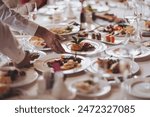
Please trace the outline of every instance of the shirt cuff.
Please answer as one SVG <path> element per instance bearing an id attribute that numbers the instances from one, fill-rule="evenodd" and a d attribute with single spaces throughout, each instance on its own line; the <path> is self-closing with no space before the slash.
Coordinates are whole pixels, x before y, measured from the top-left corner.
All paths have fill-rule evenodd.
<path id="1" fill-rule="evenodd" d="M 12 50 L 9 48 L 4 48 L 4 53 L 9 56 L 12 60 L 14 62 L 18 64 L 18 63 L 22 62 L 25 57 L 25 52 L 20 48 L 17 49 L 17 52 L 15 49 L 13 53 Z"/>

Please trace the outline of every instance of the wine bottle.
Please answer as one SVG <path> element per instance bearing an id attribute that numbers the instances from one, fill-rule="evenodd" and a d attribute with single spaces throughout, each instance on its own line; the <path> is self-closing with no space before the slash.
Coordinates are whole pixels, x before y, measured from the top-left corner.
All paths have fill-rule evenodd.
<path id="1" fill-rule="evenodd" d="M 84 30 L 85 28 L 86 17 L 85 16 L 85 11 L 82 4 L 82 7 L 80 15 L 80 30 Z"/>

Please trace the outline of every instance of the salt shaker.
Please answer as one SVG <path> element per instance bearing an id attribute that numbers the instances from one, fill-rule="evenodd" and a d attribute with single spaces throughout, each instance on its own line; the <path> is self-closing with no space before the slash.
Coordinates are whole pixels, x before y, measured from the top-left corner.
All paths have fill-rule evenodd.
<path id="1" fill-rule="evenodd" d="M 64 75 L 60 70 L 58 73 L 57 71 L 54 75 L 54 77 L 55 81 L 52 89 L 52 93 L 51 91 L 53 97 L 55 97 L 57 99 L 67 99 L 74 98 L 75 95 L 71 92 L 65 84 L 64 81 Z"/>
<path id="2" fill-rule="evenodd" d="M 53 84 L 53 79 L 52 74 L 50 69 L 48 69 L 43 72 L 43 76 L 45 80 L 46 89 L 51 89 Z"/>
<path id="3" fill-rule="evenodd" d="M 38 79 L 38 94 L 43 94 L 45 92 L 46 88 L 45 80 L 43 76 L 41 75 Z"/>

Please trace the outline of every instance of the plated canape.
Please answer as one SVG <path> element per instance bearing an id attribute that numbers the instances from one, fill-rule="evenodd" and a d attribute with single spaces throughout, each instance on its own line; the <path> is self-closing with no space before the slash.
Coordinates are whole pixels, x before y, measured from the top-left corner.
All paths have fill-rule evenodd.
<path id="1" fill-rule="evenodd" d="M 78 37 L 87 38 L 88 36 L 88 32 L 84 31 L 80 31 L 80 33 L 79 31 L 77 35 Z"/>
<path id="2" fill-rule="evenodd" d="M 146 28 L 149 28 L 150 30 L 150 21 L 145 21 L 145 23 L 144 23 Z"/>
<path id="3" fill-rule="evenodd" d="M 93 51 L 95 48 L 93 45 L 87 42 L 83 42 L 84 38 L 78 38 L 73 36 L 73 41 L 70 42 L 72 42 L 71 49 L 71 50 L 76 51 Z"/>
<path id="4" fill-rule="evenodd" d="M 111 87 L 107 81 L 103 80 L 99 80 L 98 82 L 94 81 L 94 79 L 88 78 L 84 78 L 86 79 L 80 78 L 82 79 L 77 79 L 73 81 L 70 83 L 69 84 L 69 88 L 72 90 L 76 89 L 77 91 L 77 95 L 80 96 L 89 98 L 93 98 L 103 96 L 109 93 L 111 89 Z"/>
<path id="5" fill-rule="evenodd" d="M 38 48 L 45 49 L 43 48 L 48 48 L 46 43 L 45 43 L 44 39 L 41 38 L 36 36 L 33 36 L 29 41 L 31 44 Z"/>
<path id="6" fill-rule="evenodd" d="M 60 67 L 61 70 L 67 70 L 75 68 L 81 67 L 81 64 L 80 64 L 82 60 L 83 59 L 73 56 L 64 56 L 62 55 L 61 57 L 53 60 L 48 61 L 47 64 L 50 68 L 56 67 Z"/>
<path id="7" fill-rule="evenodd" d="M 103 32 L 105 32 L 118 36 L 132 35 L 135 33 L 135 28 L 132 26 L 124 24 L 117 24 L 115 25 L 109 25 L 104 28 Z"/>
<path id="8" fill-rule="evenodd" d="M 119 59 L 114 60 L 116 59 L 103 59 L 99 58 L 98 57 L 97 62 L 99 66 L 100 67 L 106 70 L 106 72 L 111 73 L 117 74 L 120 73 L 119 60 Z"/>
<path id="9" fill-rule="evenodd" d="M 52 32 L 60 35 L 64 34 L 71 33 L 73 29 L 73 27 L 69 26 L 64 26 L 60 27 L 54 27 L 49 30 L 52 31 Z"/>
<path id="10" fill-rule="evenodd" d="M 95 82 L 92 80 L 83 80 L 85 81 L 81 81 L 74 84 L 74 85 L 76 88 L 78 92 L 83 93 L 94 93 L 100 90 L 99 84 Z"/>
<path id="11" fill-rule="evenodd" d="M 11 82 L 12 82 L 10 78 L 10 77 L 4 75 L 6 74 L 0 71 L 0 97 L 2 97 L 9 92 Z"/>

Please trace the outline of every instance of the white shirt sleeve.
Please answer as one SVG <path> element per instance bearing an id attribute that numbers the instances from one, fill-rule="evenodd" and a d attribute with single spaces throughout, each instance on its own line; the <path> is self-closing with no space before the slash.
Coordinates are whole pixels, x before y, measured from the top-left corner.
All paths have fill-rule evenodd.
<path id="1" fill-rule="evenodd" d="M 9 27 L 1 22 L 0 23 L 0 52 L 6 55 L 10 58 L 16 63 L 20 63 L 24 58 L 25 57 L 25 53 L 21 47 L 18 42 L 13 36 L 10 30 L 9 31 Z"/>
<path id="2" fill-rule="evenodd" d="M 21 31 L 31 35 L 34 35 L 38 27 L 38 26 L 37 24 L 30 21 L 29 21 L 23 17 L 18 13 L 17 13 L 14 11 L 8 8 L 2 1 L 3 0 L 0 0 L 0 21 L 4 22 L 9 25 L 16 30 L 21 30 Z"/>

